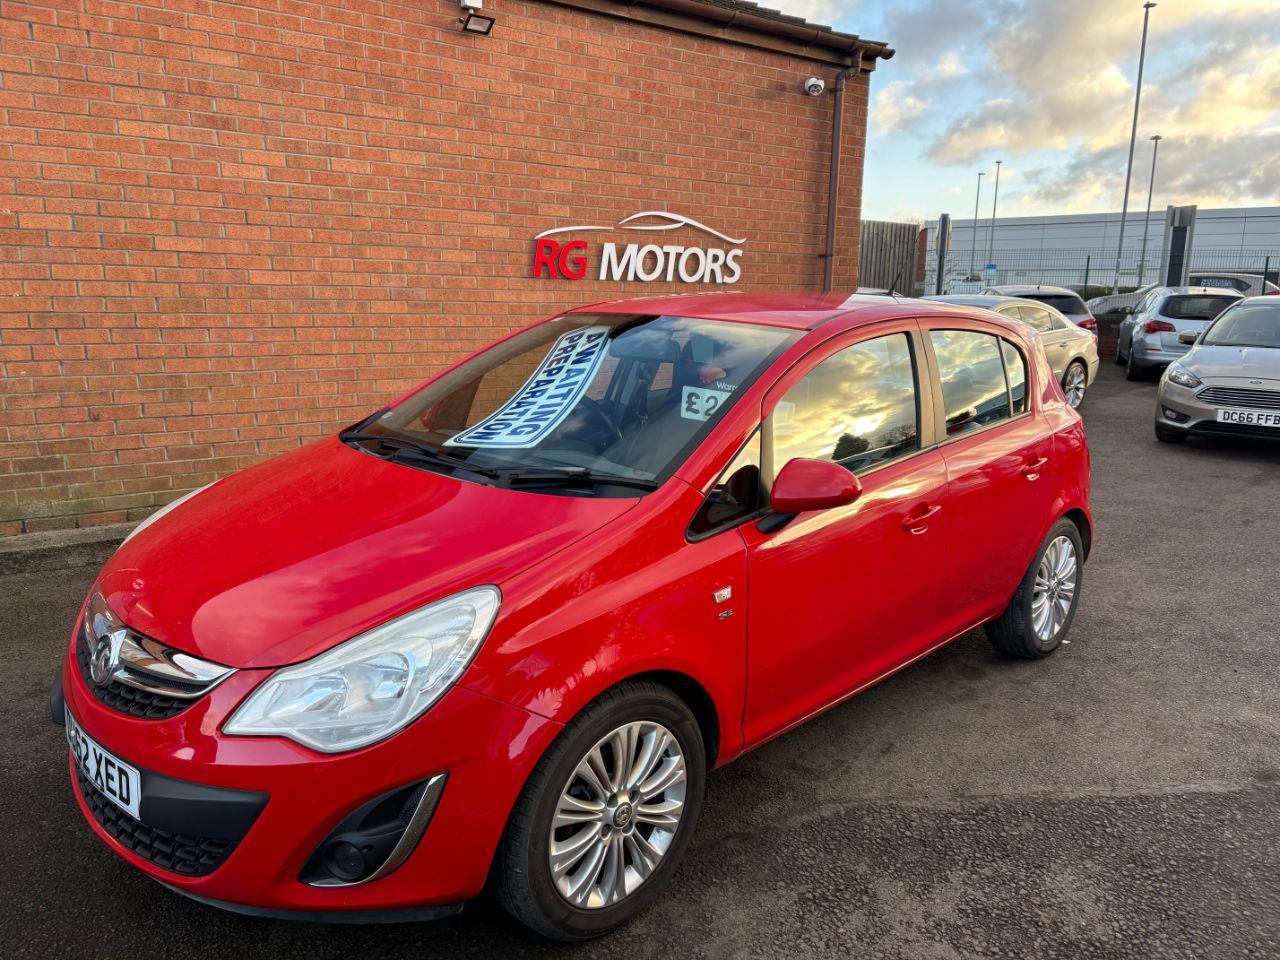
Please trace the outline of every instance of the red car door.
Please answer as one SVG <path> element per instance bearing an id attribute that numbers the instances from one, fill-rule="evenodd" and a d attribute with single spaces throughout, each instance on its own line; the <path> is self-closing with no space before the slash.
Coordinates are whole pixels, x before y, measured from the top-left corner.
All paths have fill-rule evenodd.
<path id="1" fill-rule="evenodd" d="M 1010 601 L 1045 530 L 1052 507 L 1053 488 L 1050 476 L 1053 447 L 1052 435 L 1035 399 L 1042 384 L 1028 390 L 1028 370 L 1035 376 L 1040 367 L 1027 354 L 1028 347 L 999 328 L 979 321 L 947 320 L 928 324 L 926 346 L 939 377 L 944 436 L 940 448 L 949 480 L 947 499 L 949 545 L 938 603 L 936 628 L 941 639 L 950 638 L 1000 613 Z"/>
<path id="2" fill-rule="evenodd" d="M 921 335 L 915 321 L 896 321 L 862 330 L 819 348 L 784 376 L 764 401 L 761 447 L 763 476 L 770 479 L 795 456 L 835 460 L 859 476 L 863 492 L 853 505 L 800 514 L 779 529 L 771 529 L 768 520 L 740 527 L 748 552 L 748 676 L 744 731 L 749 744 L 779 732 L 929 648 L 933 638 L 933 616 L 948 534 L 949 510 L 942 510 L 946 481 L 945 463 L 933 445 L 932 394 Z"/>

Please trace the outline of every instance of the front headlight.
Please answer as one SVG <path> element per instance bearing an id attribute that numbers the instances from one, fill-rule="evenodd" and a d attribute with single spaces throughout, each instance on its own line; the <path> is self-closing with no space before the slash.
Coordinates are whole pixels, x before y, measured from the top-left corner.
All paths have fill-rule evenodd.
<path id="1" fill-rule="evenodd" d="M 1202 381 L 1184 368 L 1176 364 L 1168 366 L 1166 376 L 1169 381 L 1184 387 L 1193 389 L 1201 385 Z"/>
<path id="2" fill-rule="evenodd" d="M 358 749 L 388 737 L 418 718 L 444 695 L 471 662 L 496 618 L 502 596 L 495 586 L 482 586 L 451 596 L 375 628 L 307 662 L 279 669 L 251 694 L 223 727 L 227 735 L 279 735 L 321 752 L 334 753 Z"/>

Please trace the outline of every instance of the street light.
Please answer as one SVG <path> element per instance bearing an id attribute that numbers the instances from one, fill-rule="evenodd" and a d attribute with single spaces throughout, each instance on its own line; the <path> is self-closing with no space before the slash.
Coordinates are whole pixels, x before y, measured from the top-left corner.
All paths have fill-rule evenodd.
<path id="1" fill-rule="evenodd" d="M 973 223 L 973 228 L 971 240 L 971 258 L 969 276 L 967 279 L 972 279 L 975 274 L 974 266 L 975 260 L 977 239 L 978 221 L 978 209 L 980 196 L 981 180 L 985 173 L 980 171 L 977 175 L 977 191 L 975 195 L 975 203 Z"/>
<path id="2" fill-rule="evenodd" d="M 1140 101 L 1150 10 L 1158 4 L 1149 1 L 1143 4 L 1144 16 L 1134 109 L 1123 196 L 1122 210 L 1113 289 L 1113 294 L 1119 293 L 1119 285 L 1123 245 L 1132 170 Z"/>
<path id="3" fill-rule="evenodd" d="M 1140 259 L 1139 263 L 1137 285 L 1142 286 L 1145 269 L 1145 255 L 1147 247 L 1154 183 L 1158 153 L 1158 144 L 1164 138 L 1157 134 L 1148 139 L 1153 142 L 1153 153 L 1149 185 L 1149 189 Z"/>
<path id="4" fill-rule="evenodd" d="M 993 262 L 993 255 L 994 235 L 1000 176 L 1000 170 L 1003 160 L 997 160 L 995 163 L 996 167 L 991 224 L 989 236 L 988 254 L 986 262 L 989 264 Z"/>

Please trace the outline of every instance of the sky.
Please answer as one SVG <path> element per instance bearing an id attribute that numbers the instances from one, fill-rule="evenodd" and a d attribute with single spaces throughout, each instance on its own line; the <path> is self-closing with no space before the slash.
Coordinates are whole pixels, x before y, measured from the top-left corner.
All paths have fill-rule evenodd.
<path id="1" fill-rule="evenodd" d="M 946 211 L 958 218 L 972 218 L 977 172 L 985 171 L 980 216 L 990 216 L 995 161 L 1001 159 L 999 215 L 1049 215 L 1119 211 L 1122 201 L 1143 18 L 1142 0 L 761 0 L 766 5 L 894 46 L 898 53 L 873 73 L 862 215 L 871 219 L 926 220 Z M 1154 134 L 1161 134 L 1153 207 L 1195 203 L 1202 208 L 1280 205 L 1280 0 L 1161 0 L 1151 13 L 1129 212 L 1145 208 Z"/>

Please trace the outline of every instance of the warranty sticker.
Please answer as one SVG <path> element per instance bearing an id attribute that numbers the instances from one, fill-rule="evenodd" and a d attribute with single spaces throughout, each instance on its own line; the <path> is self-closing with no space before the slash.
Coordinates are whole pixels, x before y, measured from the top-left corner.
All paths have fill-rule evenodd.
<path id="1" fill-rule="evenodd" d="M 533 448 L 564 421 L 580 400 L 596 374 L 607 351 L 609 326 L 591 326 L 562 335 L 528 381 L 499 409 L 478 423 L 445 441 L 445 445 L 513 449 Z"/>

